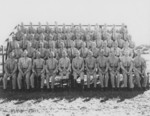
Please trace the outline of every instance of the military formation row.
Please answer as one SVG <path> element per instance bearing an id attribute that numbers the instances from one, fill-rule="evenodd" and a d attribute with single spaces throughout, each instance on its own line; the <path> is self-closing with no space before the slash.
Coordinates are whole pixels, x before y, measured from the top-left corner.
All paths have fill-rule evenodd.
<path id="1" fill-rule="evenodd" d="M 119 57 L 115 56 L 115 52 L 110 52 L 109 56 L 107 57 L 104 56 L 104 50 L 102 50 L 100 54 L 97 58 L 93 57 L 93 53 L 90 51 L 88 51 L 88 56 L 85 58 L 80 57 L 80 53 L 78 50 L 75 54 L 75 57 L 71 60 L 67 57 L 67 53 L 64 49 L 62 52 L 62 56 L 58 61 L 54 56 L 54 52 L 51 52 L 46 60 L 40 57 L 40 52 L 37 52 L 36 58 L 34 59 L 27 57 L 27 52 L 25 49 L 22 56 L 17 60 L 14 56 L 14 52 L 11 52 L 8 59 L 6 60 L 5 65 L 5 74 L 3 80 L 3 86 L 5 90 L 7 87 L 7 81 L 8 77 L 12 77 L 12 89 L 14 90 L 16 89 L 16 85 L 18 85 L 18 89 L 21 90 L 24 82 L 27 86 L 27 90 L 36 88 L 35 87 L 35 79 L 40 81 L 40 87 L 42 90 L 44 86 L 44 82 L 46 79 L 46 85 L 48 90 L 50 87 L 49 82 L 51 78 L 51 88 L 54 89 L 55 82 L 56 76 L 60 75 L 60 81 L 61 87 L 63 86 L 63 82 L 64 76 L 66 79 L 70 79 L 70 75 L 74 76 L 74 81 L 73 85 L 76 86 L 77 78 L 80 77 L 81 79 L 81 83 L 80 83 L 83 90 L 84 90 L 84 75 L 87 75 L 87 87 L 90 88 L 90 80 L 91 76 L 93 77 L 94 81 L 94 88 L 96 88 L 98 79 L 99 79 L 101 88 L 108 88 L 108 81 L 110 78 L 111 82 L 111 86 L 113 89 L 118 88 L 120 88 L 120 75 L 123 75 L 123 81 L 124 85 L 123 87 L 125 88 L 130 87 L 128 88 L 133 89 L 135 83 L 132 81 L 135 80 L 139 88 L 144 87 L 142 88 L 146 88 L 147 86 L 148 79 L 146 73 L 145 74 L 146 68 L 146 64 L 145 60 L 141 57 L 140 51 L 137 52 L 137 56 L 134 58 L 130 57 L 128 52 L 126 51 L 123 56 Z M 129 78 L 129 87 L 127 81 L 127 78 Z M 142 78 L 143 82 L 141 84 L 141 80 Z M 133 74 L 135 75 L 133 78 Z M 22 80 L 24 81 L 22 84 Z M 97 77 L 98 74 L 98 78 Z"/>

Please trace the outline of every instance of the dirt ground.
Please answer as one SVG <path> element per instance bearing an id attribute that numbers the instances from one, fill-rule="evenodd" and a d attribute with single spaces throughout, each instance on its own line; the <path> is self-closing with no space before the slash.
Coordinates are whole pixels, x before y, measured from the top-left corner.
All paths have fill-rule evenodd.
<path id="1" fill-rule="evenodd" d="M 94 91 L 76 92 L 72 92 L 64 91 L 52 93 L 50 92 L 13 92 L 9 91 L 5 92 L 0 87 L 0 116 L 5 116 L 8 114 L 11 116 L 82 116 L 97 116 L 101 115 L 106 116 L 150 116 L 150 90 L 144 91 L 140 91 L 134 90 L 133 92 L 129 91 L 106 91 L 100 92 L 102 91 Z M 150 55 L 145 55 L 143 56 L 147 61 L 147 71 L 150 71 Z"/>
<path id="2" fill-rule="evenodd" d="M 145 91 L 136 91 L 136 90 L 132 92 L 128 91 L 117 91 L 111 92 L 113 91 L 102 92 L 98 91 L 92 92 L 89 91 L 85 92 L 66 92 L 68 91 L 52 93 L 48 92 L 35 92 L 31 93 L 23 92 L 14 92 L 14 93 L 9 91 L 6 93 L 1 90 L 0 93 L 1 93 L 0 102 L 0 116 L 2 116 L 8 114 L 12 114 L 9 116 L 78 116 L 82 115 L 85 116 L 97 116 L 101 115 L 118 116 L 126 115 L 131 116 L 139 116 L 143 115 L 146 116 L 150 116 L 150 90 L 143 92 Z"/>

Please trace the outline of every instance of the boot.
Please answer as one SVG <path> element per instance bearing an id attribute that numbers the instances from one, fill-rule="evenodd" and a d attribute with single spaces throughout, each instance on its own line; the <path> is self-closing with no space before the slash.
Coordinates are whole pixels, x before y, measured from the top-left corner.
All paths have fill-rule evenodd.
<path id="1" fill-rule="evenodd" d="M 73 88 L 75 91 L 77 88 L 77 83 L 75 79 L 74 80 L 74 81 L 73 85 L 74 83 Z"/>
<path id="2" fill-rule="evenodd" d="M 84 88 L 84 80 L 81 80 L 81 89 L 83 92 Z"/>

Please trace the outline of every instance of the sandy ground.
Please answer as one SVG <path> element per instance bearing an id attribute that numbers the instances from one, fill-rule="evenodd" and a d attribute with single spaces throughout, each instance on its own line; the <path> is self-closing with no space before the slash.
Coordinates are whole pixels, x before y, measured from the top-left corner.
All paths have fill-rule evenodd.
<path id="1" fill-rule="evenodd" d="M 11 114 L 11 116 L 81 116 L 79 115 L 86 116 L 97 116 L 101 115 L 108 116 L 127 116 L 125 115 L 132 116 L 150 116 L 150 90 L 143 92 L 137 92 L 137 91 L 132 93 L 130 92 L 124 92 L 117 93 L 119 92 L 113 92 L 111 96 L 111 92 L 103 93 L 99 92 L 95 93 L 96 92 L 77 93 L 79 92 L 75 93 L 78 94 L 78 98 L 74 93 L 63 92 L 61 96 L 54 98 L 52 94 L 48 94 L 50 98 L 46 99 L 48 98 L 42 97 L 42 95 L 37 99 L 24 99 L 20 100 L 14 99 L 10 100 L 6 99 L 0 99 L 0 116 L 6 115 L 7 114 Z M 122 98 L 120 95 L 118 94 L 122 94 Z"/>
<path id="2" fill-rule="evenodd" d="M 0 116 L 7 115 L 5 114 L 10 114 L 10 116 L 82 116 L 97 116 L 101 115 L 108 116 L 150 116 L 150 90 L 144 91 L 136 91 L 136 90 L 132 92 L 129 91 L 111 92 L 112 91 L 104 92 L 97 91 L 93 92 L 66 92 L 68 91 L 62 92 L 58 92 L 54 93 L 46 92 L 43 93 L 39 92 L 28 93 L 20 92 L 22 93 L 17 92 L 13 93 L 9 91 L 7 92 L 3 92 L 1 88 L 0 91 Z M 150 71 L 150 55 L 143 55 L 143 56 L 147 61 L 147 71 Z"/>

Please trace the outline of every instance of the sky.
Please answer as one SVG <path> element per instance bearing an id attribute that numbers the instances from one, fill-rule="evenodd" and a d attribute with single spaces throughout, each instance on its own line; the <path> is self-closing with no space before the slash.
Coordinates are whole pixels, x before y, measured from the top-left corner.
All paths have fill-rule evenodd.
<path id="1" fill-rule="evenodd" d="M 136 44 L 137 45 L 145 44 L 150 45 L 150 0 L 0 0 L 0 45 L 4 45 L 5 41 L 5 39 L 9 37 L 9 34 L 13 31 L 14 27 L 22 22 L 25 24 L 29 24 L 30 21 L 34 24 L 38 24 L 39 20 L 42 24 L 44 24 L 49 21 L 49 24 L 54 24 L 55 20 L 56 21 L 60 24 L 64 23 L 66 24 L 70 24 L 72 23 L 77 24 L 81 23 L 82 24 L 96 24 L 96 23 L 100 24 L 100 25 L 105 23 L 109 25 L 110 24 L 116 24 L 116 25 L 124 23 L 128 26 L 129 33 L 131 34 L 132 38 L 132 39 Z"/>

